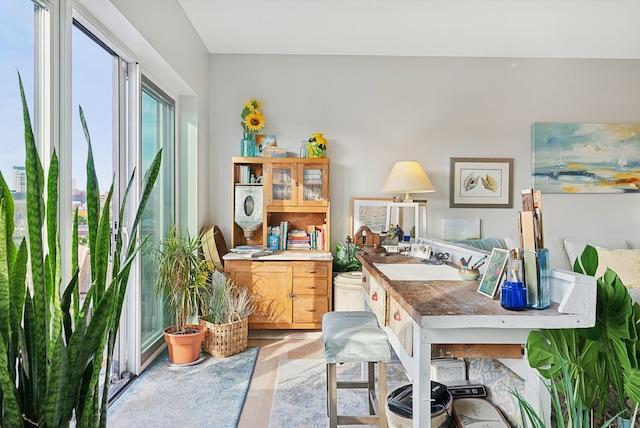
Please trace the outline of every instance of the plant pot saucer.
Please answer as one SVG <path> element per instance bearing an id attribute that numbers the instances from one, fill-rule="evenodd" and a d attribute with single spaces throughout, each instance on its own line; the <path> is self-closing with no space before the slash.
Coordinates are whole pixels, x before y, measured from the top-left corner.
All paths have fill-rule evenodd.
<path id="1" fill-rule="evenodd" d="M 179 364 L 173 363 L 168 356 L 164 359 L 164 363 L 169 366 L 176 367 L 186 367 L 196 365 L 201 363 L 208 357 L 202 352 L 200 352 L 200 356 L 197 360 L 189 362 L 190 363 Z"/>

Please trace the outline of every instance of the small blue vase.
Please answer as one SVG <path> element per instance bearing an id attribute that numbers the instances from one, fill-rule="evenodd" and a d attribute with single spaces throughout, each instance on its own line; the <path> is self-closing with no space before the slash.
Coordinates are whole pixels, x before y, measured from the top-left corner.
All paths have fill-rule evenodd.
<path id="1" fill-rule="evenodd" d="M 255 157 L 256 144 L 255 139 L 255 134 L 249 133 L 244 133 L 243 137 L 241 141 L 241 157 Z"/>

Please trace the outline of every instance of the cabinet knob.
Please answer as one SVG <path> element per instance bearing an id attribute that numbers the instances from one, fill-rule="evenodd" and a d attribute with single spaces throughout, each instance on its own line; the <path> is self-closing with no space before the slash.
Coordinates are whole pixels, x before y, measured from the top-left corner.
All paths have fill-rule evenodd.
<path id="1" fill-rule="evenodd" d="M 307 270 L 307 273 L 310 274 L 314 274 L 317 272 L 314 270 Z"/>
<path id="2" fill-rule="evenodd" d="M 307 289 L 315 289 L 318 287 L 314 286 L 306 286 Z"/>
<path id="3" fill-rule="evenodd" d="M 400 310 L 396 310 L 393 316 L 394 320 L 399 321 L 401 321 L 401 315 L 399 311 Z"/>
<path id="4" fill-rule="evenodd" d="M 365 283 L 367 282 L 367 280 L 366 276 L 363 276 L 362 278 L 362 282 Z"/>
<path id="5" fill-rule="evenodd" d="M 318 310 L 314 309 L 308 309 L 307 312 L 315 312 Z"/>
<path id="6" fill-rule="evenodd" d="M 287 296 L 290 298 L 295 298 L 295 294 L 293 293 L 291 293 Z"/>
<path id="7" fill-rule="evenodd" d="M 372 295 L 372 301 L 378 301 L 378 296 L 377 292 L 374 292 Z"/>

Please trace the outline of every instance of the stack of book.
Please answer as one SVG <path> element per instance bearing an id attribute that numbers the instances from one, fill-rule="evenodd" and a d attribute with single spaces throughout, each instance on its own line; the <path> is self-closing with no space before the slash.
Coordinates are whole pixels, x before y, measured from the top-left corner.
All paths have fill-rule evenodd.
<path id="1" fill-rule="evenodd" d="M 310 238 L 310 248 L 313 250 L 324 250 L 325 239 L 326 229 L 326 224 L 321 226 L 310 226 L 310 230 L 309 234 Z"/>
<path id="2" fill-rule="evenodd" d="M 287 234 L 286 249 L 289 250 L 311 250 L 310 242 L 310 238 L 308 234 L 304 231 L 298 230 L 292 230 Z"/>
<path id="3" fill-rule="evenodd" d="M 286 148 L 282 147 L 266 147 L 264 150 L 264 157 L 280 157 L 285 158 L 287 157 L 287 153 Z"/>

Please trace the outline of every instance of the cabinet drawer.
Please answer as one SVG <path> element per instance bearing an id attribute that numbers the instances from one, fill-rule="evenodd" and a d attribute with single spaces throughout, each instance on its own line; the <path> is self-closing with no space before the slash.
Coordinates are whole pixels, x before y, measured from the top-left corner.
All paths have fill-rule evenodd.
<path id="1" fill-rule="evenodd" d="M 296 296 L 293 300 L 293 323 L 321 323 L 323 315 L 328 311 L 328 297 L 316 297 Z"/>
<path id="2" fill-rule="evenodd" d="M 413 340 L 413 321 L 396 300 L 390 298 L 389 307 L 389 326 L 392 331 L 408 354 L 409 356 L 413 356 L 412 348 Z"/>
<path id="3" fill-rule="evenodd" d="M 326 278 L 302 277 L 295 277 L 293 280 L 293 293 L 296 295 L 328 295 L 328 283 Z"/>
<path id="4" fill-rule="evenodd" d="M 304 262 L 300 263 L 293 263 L 293 277 L 306 277 L 327 278 L 329 273 L 329 269 L 328 264 L 324 263 L 310 262 Z"/>
<path id="5" fill-rule="evenodd" d="M 368 304 L 372 311 L 376 316 L 380 325 L 384 326 L 388 325 L 386 321 L 387 313 L 387 301 L 386 290 L 379 285 L 373 276 L 368 276 L 369 284 L 369 289 Z"/>

